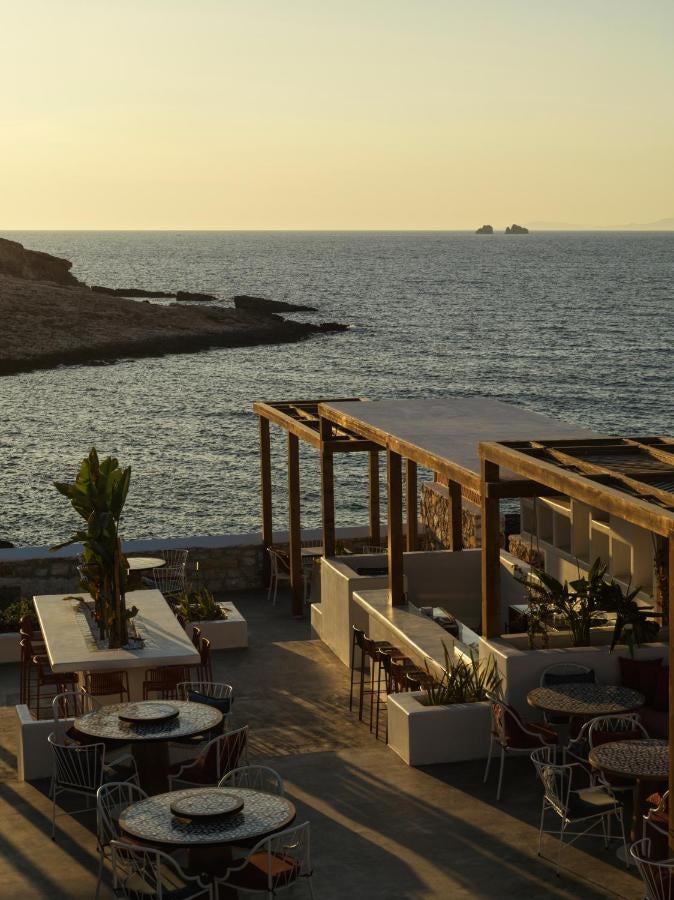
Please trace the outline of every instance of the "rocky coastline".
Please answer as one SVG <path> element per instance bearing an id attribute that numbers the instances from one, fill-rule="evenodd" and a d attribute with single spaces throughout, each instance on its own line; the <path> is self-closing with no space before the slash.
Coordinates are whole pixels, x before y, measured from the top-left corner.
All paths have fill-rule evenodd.
<path id="1" fill-rule="evenodd" d="M 191 353 L 217 347 L 234 347 L 295 342 L 318 334 L 343 331 L 348 327 L 336 322 L 312 323 L 288 320 L 269 309 L 256 309 L 181 302 L 158 304 L 128 297 L 155 297 L 161 292 L 146 292 L 139 288 L 93 290 L 70 274 L 71 262 L 26 249 L 15 242 L 0 239 L 0 314 L 3 324 L 0 334 L 0 376 L 60 366 L 111 362 L 122 358 L 159 356 L 176 353 Z"/>

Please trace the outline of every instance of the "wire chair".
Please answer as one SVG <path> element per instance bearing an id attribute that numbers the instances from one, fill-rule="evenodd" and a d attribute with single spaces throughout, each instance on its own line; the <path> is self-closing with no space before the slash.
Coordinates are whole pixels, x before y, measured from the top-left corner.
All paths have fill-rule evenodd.
<path id="1" fill-rule="evenodd" d="M 199 671 L 199 677 L 206 682 L 212 682 L 213 678 L 211 654 L 211 641 L 207 638 L 202 638 L 199 647 L 200 660 Z"/>
<path id="2" fill-rule="evenodd" d="M 107 765 L 105 759 L 105 745 L 101 743 L 82 745 L 70 743 L 59 743 L 53 731 L 48 737 L 52 755 L 53 771 L 51 784 L 52 812 L 52 839 L 55 839 L 56 816 L 65 812 L 57 813 L 57 797 L 64 792 L 70 792 L 87 798 L 87 807 L 66 814 L 75 815 L 90 810 L 89 800 L 95 799 L 99 787 L 106 781 L 132 781 L 138 784 L 138 776 L 134 758 L 129 754 L 118 757 L 113 765 Z"/>
<path id="3" fill-rule="evenodd" d="M 651 858 L 652 849 L 650 840 L 646 838 L 636 842 L 630 847 L 630 855 L 637 867 L 644 884 L 647 900 L 674 900 L 674 859 L 668 859 L 660 861 L 656 861 Z"/>
<path id="4" fill-rule="evenodd" d="M 248 726 L 244 726 L 213 738 L 207 743 L 195 759 L 177 763 L 172 766 L 169 776 L 169 787 L 171 791 L 184 787 L 199 785 L 215 785 L 230 771 L 241 763 L 248 764 L 247 746 Z"/>
<path id="5" fill-rule="evenodd" d="M 165 561 L 165 565 L 152 569 L 152 576 L 155 588 L 161 592 L 165 598 L 174 599 L 186 589 L 186 573 L 189 550 L 163 550 L 162 557 Z"/>
<path id="6" fill-rule="evenodd" d="M 306 882 L 310 897 L 313 898 L 312 875 L 310 852 L 310 828 L 309 821 L 266 838 L 255 845 L 240 865 L 228 868 L 224 879 L 214 879 L 214 883 L 244 893 L 265 893 L 271 898 L 281 891 L 292 887 L 302 879 Z"/>
<path id="7" fill-rule="evenodd" d="M 173 857 L 162 851 L 130 844 L 112 839 L 110 844 L 115 896 L 135 900 L 147 900 L 151 897 L 161 900 L 179 896 L 181 900 L 196 900 L 196 898 L 214 898 L 213 885 L 205 883 L 200 876 L 186 874 Z"/>
<path id="8" fill-rule="evenodd" d="M 272 600 L 272 605 L 276 605 L 279 583 L 290 585 L 290 577 L 289 566 L 286 555 L 272 547 L 267 547 L 270 560 L 270 580 L 268 590 L 267 601 Z"/>
<path id="9" fill-rule="evenodd" d="M 182 666 L 165 666 L 146 670 L 143 685 L 143 700 L 149 700 L 151 694 L 158 694 L 160 699 L 164 700 L 177 699 L 177 687 L 179 683 L 186 681 L 189 677 L 189 668 Z"/>
<path id="10" fill-rule="evenodd" d="M 221 779 L 218 785 L 219 787 L 242 788 L 248 788 L 259 791 L 284 796 L 284 786 L 282 777 L 274 770 L 266 766 L 257 765 L 241 766 L 232 770 Z"/>
<path id="11" fill-rule="evenodd" d="M 194 625 L 192 627 L 192 642 L 195 648 L 199 652 L 202 636 L 201 627 Z"/>
<path id="12" fill-rule="evenodd" d="M 128 782 L 110 782 L 99 787 L 96 795 L 97 817 L 97 840 L 99 856 L 99 863 L 96 898 L 99 897 L 104 865 L 104 861 L 111 858 L 110 844 L 114 840 L 122 840 L 122 833 L 119 827 L 119 817 L 121 812 L 131 804 L 148 798 L 146 792 L 134 783 Z"/>
<path id="13" fill-rule="evenodd" d="M 128 674 L 126 670 L 115 670 L 113 671 L 91 672 L 85 672 L 85 689 L 87 693 L 93 696 L 109 696 L 118 695 L 120 703 L 130 699 L 128 679 Z"/>
<path id="14" fill-rule="evenodd" d="M 233 689 L 231 685 L 218 682 L 196 680 L 182 682 L 177 685 L 177 697 L 182 700 L 202 703 L 213 706 L 218 709 L 226 716 L 230 715 L 233 702 Z"/>
<path id="15" fill-rule="evenodd" d="M 578 838 L 589 834 L 595 826 L 600 825 L 606 848 L 610 837 L 610 821 L 614 816 L 618 824 L 625 854 L 626 866 L 629 866 L 625 836 L 622 805 L 615 797 L 608 784 L 591 785 L 591 773 L 579 763 L 557 764 L 555 748 L 543 747 L 529 754 L 544 788 L 539 831 L 538 855 L 541 855 L 543 833 L 558 835 L 559 841 L 555 874 L 559 874 L 561 854 L 566 837 L 572 837 L 567 846 L 574 843 Z M 553 812 L 559 819 L 559 830 L 544 830 L 546 812 Z M 574 776 L 584 775 L 590 785 L 583 789 L 574 789 Z M 569 827 L 586 825 L 583 831 L 570 831 Z"/>
<path id="16" fill-rule="evenodd" d="M 54 735 L 58 741 L 72 740 L 68 730 L 72 727 L 63 720 L 76 719 L 100 708 L 100 703 L 92 696 L 81 690 L 61 692 L 53 697 L 52 708 L 54 723 Z"/>
<path id="17" fill-rule="evenodd" d="M 563 749 L 563 761 L 566 762 L 569 758 L 573 761 L 577 761 L 588 766 L 588 758 L 590 750 L 592 747 L 589 740 L 589 731 L 595 721 L 599 720 L 604 722 L 615 718 L 621 720 L 624 727 L 629 722 L 638 722 L 639 718 L 637 713 L 619 713 L 614 715 L 599 717 L 586 721 L 582 726 L 578 734 L 570 738 L 568 743 Z"/>

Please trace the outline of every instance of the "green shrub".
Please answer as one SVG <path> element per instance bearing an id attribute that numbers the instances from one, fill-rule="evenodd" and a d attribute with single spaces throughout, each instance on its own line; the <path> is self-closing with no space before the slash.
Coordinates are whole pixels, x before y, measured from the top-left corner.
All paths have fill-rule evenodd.
<path id="1" fill-rule="evenodd" d="M 462 659 L 450 660 L 447 647 L 443 641 L 445 668 L 442 678 L 426 688 L 427 695 L 423 702 L 427 705 L 449 705 L 484 701 L 488 692 L 497 692 L 500 686 L 500 677 L 497 670 L 494 658 L 491 656 L 487 664 L 482 664 L 471 659 L 470 663 Z"/>
<path id="2" fill-rule="evenodd" d="M 226 615 L 222 608 L 215 600 L 211 592 L 206 587 L 195 590 L 182 592 L 177 598 L 177 612 L 190 622 L 200 621 L 219 620 L 225 619 Z"/>
<path id="3" fill-rule="evenodd" d="M 20 632 L 20 622 L 24 615 L 31 614 L 35 615 L 32 600 L 23 597 L 21 600 L 9 603 L 0 609 L 0 633 Z"/>

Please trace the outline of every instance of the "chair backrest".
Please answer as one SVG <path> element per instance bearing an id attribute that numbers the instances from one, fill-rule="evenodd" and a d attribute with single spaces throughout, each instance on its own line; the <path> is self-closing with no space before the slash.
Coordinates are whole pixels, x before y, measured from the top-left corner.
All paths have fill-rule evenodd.
<path id="1" fill-rule="evenodd" d="M 588 729 L 588 742 L 590 749 L 603 743 L 616 742 L 623 740 L 637 740 L 649 737 L 648 732 L 642 724 L 637 714 L 624 714 L 593 718 L 590 722 Z"/>
<path id="2" fill-rule="evenodd" d="M 203 703 L 217 708 L 225 715 L 230 714 L 233 703 L 233 688 L 229 684 L 206 681 L 190 681 L 179 683 L 177 687 L 178 698 L 187 701 Z"/>
<path id="3" fill-rule="evenodd" d="M 195 648 L 200 652 L 201 636 L 201 630 L 199 626 L 193 625 L 192 628 L 192 642 Z"/>
<path id="4" fill-rule="evenodd" d="M 199 783 L 213 785 L 217 784 L 226 773 L 239 766 L 240 761 L 247 765 L 247 748 L 248 726 L 242 727 L 218 736 L 210 741 L 201 752 L 190 769 L 197 778 Z"/>
<path id="5" fill-rule="evenodd" d="M 270 546 L 268 550 L 270 558 L 272 576 L 277 577 L 280 575 L 287 575 L 290 569 L 287 555 L 282 552 Z"/>
<path id="6" fill-rule="evenodd" d="M 75 719 L 94 711 L 100 708 L 100 704 L 94 697 L 82 690 L 67 691 L 56 694 L 52 700 L 52 708 L 54 723 L 54 733 L 57 741 L 63 741 L 66 737 L 64 724 L 62 720 Z"/>
<path id="7" fill-rule="evenodd" d="M 95 792 L 102 783 L 105 747 L 103 743 L 84 745 L 79 745 L 60 743 L 53 732 L 48 737 L 48 741 L 51 747 L 54 779 L 58 784 Z"/>
<path id="8" fill-rule="evenodd" d="M 36 636 L 35 633 L 35 625 L 33 616 L 30 614 L 26 614 L 20 618 L 20 634 L 30 639 Z"/>
<path id="9" fill-rule="evenodd" d="M 161 900 L 165 897 L 189 894 L 189 885 L 193 886 L 196 894 L 200 888 L 205 891 L 205 887 L 197 877 L 186 875 L 172 856 L 159 850 L 126 843 L 122 841 L 112 840 L 110 844 L 113 873 L 117 896 L 121 896 L 130 900 L 147 900 L 152 897 Z"/>
<path id="10" fill-rule="evenodd" d="M 630 848 L 630 854 L 636 865 L 645 887 L 647 900 L 672 900 L 674 896 L 674 859 L 668 859 L 661 861 L 656 861 L 651 858 L 652 851 L 650 839 L 646 838 L 634 843 Z"/>
<path id="11" fill-rule="evenodd" d="M 199 650 L 201 661 L 202 674 L 206 675 L 209 681 L 211 680 L 211 641 L 207 638 L 202 638 L 200 643 Z"/>
<path id="12" fill-rule="evenodd" d="M 307 877 L 312 875 L 310 852 L 310 826 L 308 821 L 303 824 L 286 829 L 260 841 L 251 851 L 248 858 L 255 856 L 259 859 L 263 852 L 266 856 L 265 869 L 268 895 L 275 895 L 277 889 L 288 885 L 302 877 Z"/>
<path id="13" fill-rule="evenodd" d="M 534 751 L 530 755 L 538 776 L 543 785 L 546 800 L 559 815 L 566 816 L 573 774 L 575 768 L 574 764 L 556 764 L 555 747 L 543 747 Z"/>
<path id="14" fill-rule="evenodd" d="M 249 765 L 234 769 L 227 773 L 220 781 L 218 787 L 247 788 L 283 796 L 284 792 L 284 785 L 281 776 L 274 770 L 268 767 L 259 765 Z"/>
<path id="15" fill-rule="evenodd" d="M 187 563 L 189 550 L 167 550 L 162 552 L 162 557 L 165 561 L 165 565 L 152 569 L 152 575 L 156 588 L 162 592 L 169 593 L 176 593 L 185 589 Z"/>
<path id="16" fill-rule="evenodd" d="M 367 639 L 366 632 L 354 625 L 352 631 L 354 643 L 362 650 L 364 649 L 365 642 Z"/>
<path id="17" fill-rule="evenodd" d="M 543 670 L 540 677 L 539 686 L 544 687 L 550 686 L 554 684 L 579 682 L 586 683 L 595 681 L 595 674 L 593 669 L 589 667 L 574 663 L 560 663 L 549 666 Z"/>
<path id="18" fill-rule="evenodd" d="M 119 817 L 121 812 L 131 804 L 148 798 L 146 792 L 138 786 L 130 782 L 109 782 L 99 787 L 96 794 L 97 812 L 97 831 L 98 841 L 101 848 L 108 846 L 112 840 L 120 839 Z"/>

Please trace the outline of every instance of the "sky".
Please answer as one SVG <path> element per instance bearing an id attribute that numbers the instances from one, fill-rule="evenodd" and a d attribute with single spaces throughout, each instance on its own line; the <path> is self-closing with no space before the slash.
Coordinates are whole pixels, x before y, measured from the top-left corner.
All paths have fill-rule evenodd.
<path id="1" fill-rule="evenodd" d="M 674 3 L 668 0 L 353 0 L 28 0 L 18 4 L 0 0 L 0 77 L 3 86 L 0 125 L 0 229 L 370 229 L 473 229 L 482 224 L 550 222 L 589 227 L 653 221 L 674 216 Z"/>

